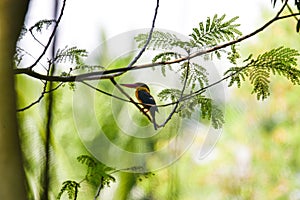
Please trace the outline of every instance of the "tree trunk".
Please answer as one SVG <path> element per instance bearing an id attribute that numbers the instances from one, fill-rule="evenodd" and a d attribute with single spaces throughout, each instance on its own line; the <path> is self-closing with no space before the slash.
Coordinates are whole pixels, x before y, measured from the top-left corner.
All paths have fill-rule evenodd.
<path id="1" fill-rule="evenodd" d="M 11 200 L 19 200 L 26 199 L 25 178 L 22 162 L 22 157 L 18 133 L 16 113 L 16 106 L 14 82 L 13 65 L 12 59 L 15 51 L 15 47 L 24 19 L 28 6 L 28 1 L 22 0 L 0 0 L 0 96 L 0 171 L 0 175 L 1 179 L 0 184 L 0 199 Z"/>

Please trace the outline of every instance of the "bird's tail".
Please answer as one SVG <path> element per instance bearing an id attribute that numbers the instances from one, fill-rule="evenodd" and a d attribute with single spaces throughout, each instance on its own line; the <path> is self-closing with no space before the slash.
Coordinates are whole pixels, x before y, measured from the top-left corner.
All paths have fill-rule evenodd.
<path id="1" fill-rule="evenodd" d="M 155 112 L 158 111 L 156 106 L 152 106 L 150 109 L 150 114 L 152 118 L 152 122 L 154 126 L 154 129 L 157 130 L 157 125 L 155 117 Z"/>

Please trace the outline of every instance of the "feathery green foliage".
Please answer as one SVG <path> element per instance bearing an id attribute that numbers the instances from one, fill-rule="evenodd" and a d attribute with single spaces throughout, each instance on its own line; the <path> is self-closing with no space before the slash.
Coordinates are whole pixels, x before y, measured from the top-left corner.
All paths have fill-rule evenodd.
<path id="1" fill-rule="evenodd" d="M 235 65 L 237 64 L 237 59 L 241 58 L 241 57 L 237 49 L 235 44 L 230 46 L 231 50 L 231 51 L 226 54 L 228 55 L 227 58 L 229 61 L 231 63 Z"/>
<path id="2" fill-rule="evenodd" d="M 195 44 L 199 48 L 210 47 L 215 46 L 223 42 L 229 41 L 234 39 L 243 34 L 236 28 L 241 25 L 234 22 L 240 17 L 235 17 L 227 21 L 224 21 L 226 15 L 224 14 L 220 17 L 216 14 L 213 18 L 207 17 L 206 22 L 200 22 L 198 28 L 193 28 L 193 33 L 189 35 L 192 37 L 191 43 Z M 239 55 L 235 48 L 235 45 L 231 45 L 231 52 L 228 53 L 228 58 L 230 62 L 234 62 L 234 58 Z M 215 54 L 219 60 L 221 57 L 221 53 L 226 51 L 224 50 L 217 50 L 203 57 L 207 59 L 212 59 Z"/>
<path id="3" fill-rule="evenodd" d="M 98 161 L 94 160 L 94 159 L 87 155 L 82 155 L 77 158 L 78 162 L 79 162 L 86 165 L 87 167 L 87 172 L 85 178 L 88 182 L 96 186 L 98 186 L 100 183 L 103 187 L 105 186 L 109 186 L 110 182 L 115 182 L 115 178 L 108 173 L 113 170 L 115 169 L 108 167 L 102 163 Z"/>
<path id="4" fill-rule="evenodd" d="M 14 64 L 15 67 L 19 66 L 21 62 L 22 61 L 24 56 L 25 56 L 24 50 L 18 47 L 16 47 L 16 51 L 13 58 Z"/>
<path id="5" fill-rule="evenodd" d="M 220 110 L 216 104 L 214 104 L 212 99 L 204 96 L 200 94 L 196 95 L 191 98 L 183 98 L 188 94 L 184 94 L 182 99 L 180 99 L 181 94 L 181 90 L 177 89 L 164 89 L 159 93 L 158 97 L 159 97 L 161 101 L 165 101 L 169 99 L 173 102 L 175 102 L 179 101 L 178 108 L 176 111 L 181 117 L 186 118 L 190 118 L 197 108 L 198 107 L 200 111 L 200 115 L 202 119 L 204 119 L 211 120 L 212 126 L 216 129 L 221 128 L 225 121 L 224 120 L 224 116 L 222 110 Z"/>
<path id="6" fill-rule="evenodd" d="M 166 51 L 156 55 L 152 60 L 152 62 L 160 62 L 165 63 L 169 61 L 184 57 L 189 55 L 196 51 L 201 52 L 206 46 L 211 47 L 227 41 L 233 40 L 242 34 L 237 28 L 241 25 L 236 23 L 237 17 L 225 21 L 225 14 L 220 17 L 215 14 L 213 18 L 208 17 L 205 22 L 200 22 L 198 28 L 194 28 L 190 38 L 184 41 L 178 38 L 175 34 L 159 31 L 154 32 L 147 49 L 160 50 Z M 178 89 L 166 89 L 160 92 L 159 97 L 162 101 L 169 99 L 173 102 L 179 101 L 178 107 L 176 111 L 182 117 L 190 118 L 195 111 L 195 107 L 199 106 L 201 113 L 201 117 L 212 121 L 213 127 L 220 128 L 224 122 L 223 112 L 209 100 L 200 94 L 190 95 L 194 93 L 198 90 L 207 86 L 209 82 L 207 70 L 199 64 L 190 60 L 191 61 L 181 63 L 176 71 L 180 75 L 180 79 L 182 83 L 186 82 L 185 95 L 184 93 L 181 99 L 181 91 Z M 223 49 L 212 52 L 204 55 L 204 59 L 212 59 L 214 54 L 220 59 L 222 53 L 227 53 L 227 58 L 231 63 L 236 64 L 237 60 L 240 56 L 235 44 L 231 45 L 228 52 Z M 148 38 L 148 34 L 140 34 L 135 37 L 138 47 L 142 47 L 146 42 Z M 160 68 L 162 75 L 166 76 L 166 66 L 164 65 Z M 169 64 L 169 69 L 174 71 L 174 67 Z"/>
<path id="7" fill-rule="evenodd" d="M 54 23 L 56 23 L 56 20 L 52 19 L 51 20 L 45 19 L 43 20 L 41 20 L 35 23 L 35 25 L 33 25 L 33 26 L 29 28 L 29 31 L 32 33 L 34 29 L 36 32 L 41 32 L 43 28 L 49 29 L 48 28 Z"/>
<path id="8" fill-rule="evenodd" d="M 68 196 L 69 199 L 76 200 L 78 195 L 78 188 L 80 188 L 80 183 L 78 183 L 75 181 L 68 180 L 68 181 L 63 182 L 61 190 L 58 195 L 57 198 L 58 199 L 60 199 L 64 192 L 67 192 Z"/>
<path id="9" fill-rule="evenodd" d="M 180 40 L 175 34 L 172 34 L 167 32 L 157 31 L 153 31 L 152 37 L 148 45 L 148 49 L 159 50 L 163 49 L 164 50 L 171 50 L 177 47 L 184 49 L 186 49 L 189 47 L 194 47 L 191 42 L 188 42 Z M 138 35 L 134 38 L 138 45 L 138 48 L 140 48 L 144 46 L 148 38 L 149 33 L 144 33 L 146 34 L 140 34 Z"/>
<path id="10" fill-rule="evenodd" d="M 84 65 L 81 59 L 82 57 L 86 57 L 88 56 L 88 52 L 84 49 L 79 49 L 76 47 L 70 47 L 69 49 L 67 45 L 66 47 L 62 49 L 58 49 L 55 55 L 54 60 L 55 62 L 60 63 L 64 63 L 68 61 L 69 62 L 72 64 L 74 63 L 78 66 Z"/>
<path id="11" fill-rule="evenodd" d="M 241 25 L 233 23 L 239 18 L 235 17 L 225 22 L 224 21 L 226 15 L 224 14 L 219 19 L 217 13 L 213 18 L 207 17 L 207 19 L 205 23 L 204 22 L 200 22 L 198 28 L 193 28 L 193 33 L 190 35 L 193 39 L 195 43 L 201 46 L 214 46 L 220 43 L 221 42 L 230 41 L 231 39 L 235 39 L 238 35 L 239 36 L 243 34 L 236 28 Z"/>
<path id="12" fill-rule="evenodd" d="M 236 28 L 241 25 L 234 23 L 239 17 L 235 17 L 227 21 L 224 21 L 226 15 L 224 13 L 219 19 L 217 14 L 212 18 L 208 17 L 206 22 L 200 22 L 198 28 L 193 28 L 193 33 L 189 35 L 192 37 L 189 41 L 183 41 L 173 34 L 166 32 L 158 31 L 154 31 L 150 42 L 147 49 L 151 49 L 155 50 L 158 49 L 171 50 L 177 47 L 188 51 L 192 48 L 196 47 L 213 46 L 218 44 L 221 42 L 229 41 L 243 34 Z M 144 34 L 140 34 L 135 37 L 135 41 L 137 42 L 139 48 L 141 48 L 146 42 L 148 38 L 148 33 Z"/>
<path id="13" fill-rule="evenodd" d="M 185 76 L 186 78 L 187 69 L 189 70 L 188 75 L 187 82 L 187 86 L 190 86 L 192 91 L 198 86 L 201 88 L 202 88 L 207 85 L 209 81 L 208 76 L 209 75 L 206 69 L 198 64 L 196 63 L 189 63 L 189 65 L 190 65 L 188 69 L 186 66 L 188 63 L 186 62 L 181 65 L 182 67 L 180 68 L 181 74 L 181 78 L 180 76 L 181 82 L 184 82 Z"/>
<path id="14" fill-rule="evenodd" d="M 162 62 L 166 62 L 172 59 L 176 59 L 182 57 L 181 54 L 185 53 L 190 54 L 194 51 L 200 51 L 205 48 L 214 46 L 227 41 L 233 40 L 242 34 L 237 28 L 241 25 L 234 22 L 239 18 L 235 17 L 225 22 L 225 14 L 220 17 L 215 14 L 213 18 L 207 17 L 206 22 L 200 22 L 198 28 L 193 28 L 193 32 L 189 35 L 191 39 L 187 39 L 184 41 L 180 39 L 175 35 L 167 32 L 159 31 L 154 31 L 152 37 L 148 46 L 148 49 L 157 50 L 162 50 L 166 51 L 155 56 L 152 61 L 155 62 L 159 61 Z M 229 52 L 227 57 L 230 62 L 235 63 L 235 60 L 240 57 L 235 45 L 232 45 Z M 140 34 L 135 37 L 138 47 L 142 47 L 147 41 L 148 37 L 148 33 L 144 34 Z M 203 55 L 205 59 L 212 59 L 214 54 L 219 60 L 222 53 L 227 52 L 223 49 Z"/>
<path id="15" fill-rule="evenodd" d="M 161 53 L 155 56 L 152 60 L 153 63 L 158 62 L 156 61 L 166 62 L 171 60 L 180 58 L 182 57 L 181 54 L 174 52 L 164 52 L 162 53 Z M 161 72 L 163 76 L 166 76 L 166 69 L 166 65 L 162 65 L 164 66 L 161 66 Z M 169 68 L 169 70 L 173 71 L 172 67 L 169 63 L 169 65 L 167 65 Z"/>
<path id="16" fill-rule="evenodd" d="M 298 51 L 294 49 L 279 47 L 263 54 L 258 56 L 256 59 L 252 59 L 252 54 L 243 62 L 248 62 L 245 66 L 241 67 L 233 67 L 226 71 L 224 75 L 232 75 L 229 83 L 229 87 L 236 83 L 239 88 L 241 86 L 241 82 L 246 80 L 248 78 L 253 87 L 252 93 L 256 93 L 258 101 L 260 99 L 264 100 L 270 95 L 270 91 L 269 86 L 271 73 L 274 75 L 280 75 L 285 77 L 289 80 L 294 84 L 300 84 L 300 70 L 296 68 L 297 64 L 297 57 L 300 55 Z"/>
<path id="17" fill-rule="evenodd" d="M 109 167 L 87 155 L 82 155 L 78 157 L 77 158 L 78 162 L 87 166 L 87 171 L 84 179 L 78 183 L 79 182 L 69 180 L 64 182 L 60 191 L 58 195 L 57 199 L 60 199 L 63 193 L 66 192 L 68 193 L 68 198 L 71 199 L 76 199 L 78 194 L 78 189 L 83 181 L 86 181 L 93 185 L 97 187 L 103 188 L 107 185 L 109 187 L 111 182 L 115 182 L 115 178 L 111 175 L 108 173 L 113 171 L 114 169 Z"/>

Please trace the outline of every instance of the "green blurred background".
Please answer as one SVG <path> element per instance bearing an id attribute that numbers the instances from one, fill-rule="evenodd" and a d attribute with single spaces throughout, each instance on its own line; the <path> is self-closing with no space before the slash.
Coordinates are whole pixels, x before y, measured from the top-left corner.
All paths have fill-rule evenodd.
<path id="1" fill-rule="evenodd" d="M 283 78 L 277 76 L 271 78 L 271 95 L 266 101 L 257 101 L 255 95 L 251 95 L 251 85 L 245 82 L 241 88 L 226 88 L 227 98 L 225 108 L 225 123 L 223 132 L 217 144 L 211 153 L 201 160 L 197 156 L 198 150 L 197 143 L 200 147 L 203 141 L 199 139 L 193 145 L 179 160 L 170 166 L 147 176 L 120 172 L 113 175 L 118 179 L 101 192 L 101 199 L 126 199 L 147 200 L 154 199 L 161 200 L 234 199 L 287 199 L 296 200 L 300 199 L 300 106 L 299 101 L 300 87 L 293 85 Z M 80 180 L 85 176 L 86 168 L 75 159 L 80 155 L 88 153 L 78 135 L 73 117 L 72 104 L 73 91 L 66 86 L 55 92 L 54 128 L 52 126 L 51 151 L 52 156 L 51 165 L 52 174 L 51 185 L 51 193 L 54 200 L 60 190 L 62 182 L 68 180 Z M 44 118 L 46 114 L 44 108 L 45 101 L 18 115 L 20 123 L 20 131 L 23 142 L 22 147 L 26 157 L 25 162 L 26 172 L 30 185 L 32 200 L 39 189 L 40 165 L 43 161 L 42 144 L 44 140 Z M 256 56 L 264 52 L 280 46 L 284 46 L 299 49 L 300 45 L 299 35 L 294 31 L 295 23 L 291 20 L 277 23 L 261 34 L 239 45 L 244 59 L 251 53 Z M 39 81 L 17 76 L 18 103 L 20 108 L 39 96 L 42 86 Z M 93 199 L 97 186 L 87 183 L 82 183 L 78 199 Z M 111 124 L 111 116 L 101 117 L 108 126 L 106 133 L 113 135 L 120 130 Z M 123 66 L 127 61 L 123 60 L 118 62 L 115 66 Z M 62 199 L 67 199 L 67 195 L 63 194 Z M 264 18 L 269 17 L 266 13 Z"/>

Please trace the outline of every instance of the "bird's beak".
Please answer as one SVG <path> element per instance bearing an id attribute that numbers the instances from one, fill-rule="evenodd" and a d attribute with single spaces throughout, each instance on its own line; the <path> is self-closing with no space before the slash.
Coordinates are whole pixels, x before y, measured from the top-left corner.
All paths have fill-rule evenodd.
<path id="1" fill-rule="evenodd" d="M 130 88 L 134 88 L 138 87 L 138 84 L 120 84 L 120 85 Z"/>

